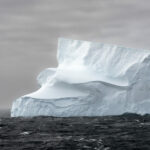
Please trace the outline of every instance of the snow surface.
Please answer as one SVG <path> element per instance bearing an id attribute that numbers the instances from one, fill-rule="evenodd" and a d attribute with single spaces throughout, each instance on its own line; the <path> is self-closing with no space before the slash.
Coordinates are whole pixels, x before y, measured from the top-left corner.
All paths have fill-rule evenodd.
<path id="1" fill-rule="evenodd" d="M 21 97 L 13 102 L 11 113 L 11 117 L 22 116 L 36 116 L 40 115 L 57 116 L 65 117 L 70 116 L 90 116 L 113 115 L 121 114 L 127 112 L 139 113 L 140 114 L 150 113 L 150 50 L 134 49 L 113 45 L 83 41 L 60 38 L 58 45 L 58 62 L 59 64 L 57 68 L 49 68 L 40 73 L 37 79 L 41 87 L 38 91 L 32 93 Z"/>

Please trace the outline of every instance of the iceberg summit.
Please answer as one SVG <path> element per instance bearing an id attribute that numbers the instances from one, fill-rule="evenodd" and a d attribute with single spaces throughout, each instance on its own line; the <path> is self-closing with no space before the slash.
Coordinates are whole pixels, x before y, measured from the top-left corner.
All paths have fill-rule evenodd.
<path id="1" fill-rule="evenodd" d="M 13 102 L 11 113 L 11 117 L 24 116 L 56 116 L 60 117 L 79 116 L 92 116 L 113 115 L 117 115 L 127 112 L 142 114 L 150 113 L 150 50 L 136 49 L 129 48 L 113 45 L 92 42 L 75 40 L 69 39 L 59 38 L 57 58 L 58 58 L 58 68 L 49 68 L 40 73 L 37 79 L 41 87 L 38 91 L 32 93 L 21 97 Z"/>

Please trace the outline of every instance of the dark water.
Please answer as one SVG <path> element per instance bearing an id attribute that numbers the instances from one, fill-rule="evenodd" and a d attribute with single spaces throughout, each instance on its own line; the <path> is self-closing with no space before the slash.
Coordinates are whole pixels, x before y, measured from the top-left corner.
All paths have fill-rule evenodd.
<path id="1" fill-rule="evenodd" d="M 22 118 L 0 118 L 0 150 L 30 150 L 28 149 L 35 150 L 58 150 L 56 149 L 63 150 L 95 150 L 150 150 L 150 115 L 146 115 L 142 116 L 135 114 L 126 114 L 119 116 L 95 117 L 71 117 L 67 118 L 47 117 Z"/>

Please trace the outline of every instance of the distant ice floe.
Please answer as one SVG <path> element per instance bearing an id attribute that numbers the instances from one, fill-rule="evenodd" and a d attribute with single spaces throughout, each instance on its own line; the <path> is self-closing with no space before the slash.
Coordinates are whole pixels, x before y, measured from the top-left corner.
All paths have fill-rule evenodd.
<path id="1" fill-rule="evenodd" d="M 41 87 L 38 91 L 32 93 L 21 97 L 13 102 L 11 113 L 11 117 L 24 116 L 37 116 L 41 115 L 48 116 L 57 116 L 61 117 L 76 116 L 93 116 L 112 115 L 116 115 L 128 112 L 143 114 L 150 113 L 150 50 L 137 49 L 127 48 L 119 46 L 92 42 L 75 40 L 60 38 L 58 45 L 58 53 L 57 55 L 59 64 L 57 68 L 49 68 L 40 73 L 37 79 Z"/>

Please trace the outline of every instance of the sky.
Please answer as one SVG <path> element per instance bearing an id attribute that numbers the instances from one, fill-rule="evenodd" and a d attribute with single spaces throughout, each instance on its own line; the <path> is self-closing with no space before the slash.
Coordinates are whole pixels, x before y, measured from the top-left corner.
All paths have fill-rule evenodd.
<path id="1" fill-rule="evenodd" d="M 150 49 L 150 0 L 0 0 L 0 109 L 11 108 L 12 102 L 19 97 L 37 90 L 39 86 L 36 81 L 36 78 L 40 71 L 49 67 L 57 67 L 57 41 L 59 37 L 90 41 L 111 44 L 116 44 L 128 47 L 135 48 Z"/>

